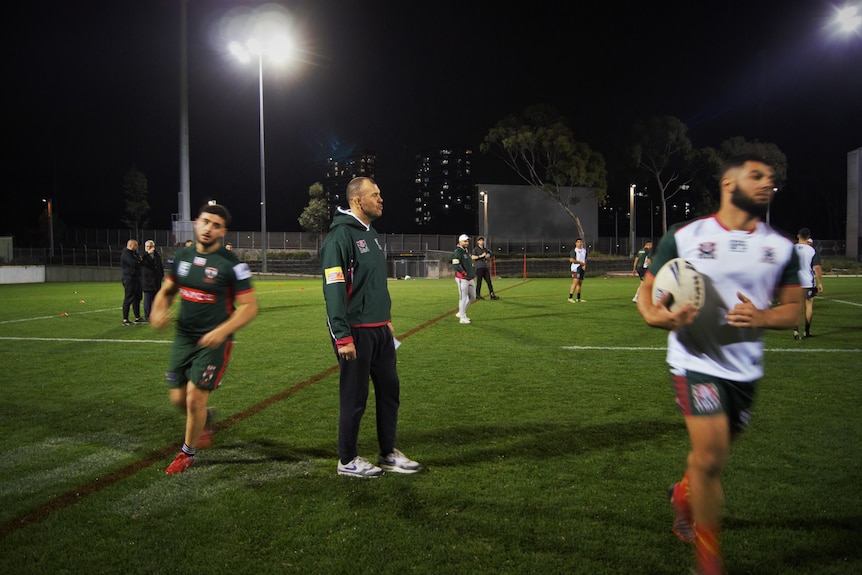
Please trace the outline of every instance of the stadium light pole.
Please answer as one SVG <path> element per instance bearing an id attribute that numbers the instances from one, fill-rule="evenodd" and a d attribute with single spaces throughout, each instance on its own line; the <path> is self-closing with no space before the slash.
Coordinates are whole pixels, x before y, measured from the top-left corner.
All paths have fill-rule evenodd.
<path id="1" fill-rule="evenodd" d="M 487 191 L 482 190 L 480 193 L 481 198 L 480 199 L 483 205 L 484 216 L 483 217 L 483 234 L 485 238 L 486 245 L 490 244 L 489 243 L 488 222 L 488 209 L 489 195 Z"/>
<path id="2" fill-rule="evenodd" d="M 634 257 L 635 229 L 635 194 L 636 184 L 632 183 L 630 186 L 630 245 L 629 256 Z"/>
<path id="3" fill-rule="evenodd" d="M 41 200 L 47 205 L 47 213 L 49 228 L 49 248 L 48 253 L 50 258 L 53 258 L 54 254 L 54 229 L 53 222 L 52 199 L 50 198 Z"/>
<path id="4" fill-rule="evenodd" d="M 276 62 L 282 61 L 287 58 L 292 48 L 286 36 L 277 36 L 266 46 L 260 41 L 254 38 L 249 39 L 245 45 L 238 42 L 231 42 L 229 46 L 230 52 L 243 63 L 251 61 L 253 57 L 257 59 L 258 67 L 259 91 L 259 134 L 260 156 L 260 199 L 262 250 L 262 273 L 267 273 L 267 251 L 268 247 L 266 205 L 265 141 L 264 120 L 263 60 L 265 56 Z"/>

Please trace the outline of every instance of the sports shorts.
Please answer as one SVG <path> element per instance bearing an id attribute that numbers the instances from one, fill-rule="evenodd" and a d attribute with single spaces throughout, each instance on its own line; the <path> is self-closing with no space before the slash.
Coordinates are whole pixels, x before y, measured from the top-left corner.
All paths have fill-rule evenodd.
<path id="1" fill-rule="evenodd" d="M 197 387 L 204 390 L 213 391 L 219 386 L 227 368 L 232 350 L 233 339 L 227 339 L 218 347 L 213 349 L 198 346 L 199 337 L 176 335 L 171 348 L 170 361 L 165 377 L 169 388 L 180 388 L 191 382 Z"/>
<path id="2" fill-rule="evenodd" d="M 583 280 L 585 276 L 585 271 L 583 267 L 584 266 L 579 266 L 577 270 L 576 271 L 572 271 L 572 278 L 574 279 Z"/>
<path id="3" fill-rule="evenodd" d="M 738 382 L 707 375 L 702 373 L 680 370 L 671 370 L 673 388 L 678 406 L 682 416 L 706 416 L 724 413 L 728 417 L 732 432 L 741 432 L 748 427 L 751 417 L 751 410 L 756 390 L 756 382 Z"/>

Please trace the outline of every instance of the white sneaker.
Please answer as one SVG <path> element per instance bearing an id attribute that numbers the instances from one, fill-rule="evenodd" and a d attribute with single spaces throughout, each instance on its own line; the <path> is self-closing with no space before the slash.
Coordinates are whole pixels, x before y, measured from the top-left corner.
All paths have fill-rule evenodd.
<path id="1" fill-rule="evenodd" d="M 471 320 L 467 317 L 465 316 L 460 318 L 460 322 L 458 323 L 465 324 L 470 324 L 471 322 Z"/>
<path id="2" fill-rule="evenodd" d="M 393 452 L 386 456 L 379 456 L 378 465 L 382 468 L 387 471 L 404 474 L 411 474 L 420 471 L 421 467 L 419 463 L 408 458 L 396 448 Z"/>
<path id="3" fill-rule="evenodd" d="M 463 317 L 461 313 L 460 312 L 456 312 L 455 316 L 459 319 L 462 319 Z"/>
<path id="4" fill-rule="evenodd" d="M 632 298 L 632 302 L 636 302 L 638 301 L 638 297 L 637 295 Z"/>
<path id="5" fill-rule="evenodd" d="M 343 464 L 339 461 L 337 468 L 338 475 L 367 478 L 381 476 L 383 473 L 383 469 L 370 463 L 367 459 L 357 456 L 347 464 Z"/>

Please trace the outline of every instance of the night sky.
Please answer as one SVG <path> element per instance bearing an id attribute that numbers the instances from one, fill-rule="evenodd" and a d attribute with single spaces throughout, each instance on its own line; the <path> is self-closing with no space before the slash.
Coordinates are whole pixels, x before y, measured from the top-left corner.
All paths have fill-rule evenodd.
<path id="1" fill-rule="evenodd" d="M 441 146 L 473 147 L 475 182 L 516 183 L 497 160 L 480 154 L 478 146 L 494 123 L 533 104 L 548 103 L 570 118 L 576 138 L 606 154 L 623 141 L 635 119 L 650 115 L 675 115 L 686 123 L 695 146 L 716 146 L 734 135 L 776 143 L 789 157 L 789 178 L 773 204 L 772 223 L 789 232 L 808 225 L 816 238 L 844 238 L 846 153 L 862 145 L 862 34 L 837 39 L 827 26 L 835 8 L 823 1 L 693 3 L 674 0 L 643 4 L 535 2 L 514 5 L 444 0 L 429 2 L 303 0 L 278 3 L 303 52 L 288 70 L 263 63 L 269 231 L 300 231 L 297 219 L 308 199 L 307 188 L 320 179 L 326 158 L 361 150 L 377 154 L 377 178 L 386 201 L 384 216 L 374 225 L 383 232 L 410 233 L 412 157 L 421 150 Z M 68 227 L 121 228 L 123 175 L 133 166 L 147 174 L 152 209 L 149 227 L 168 228 L 179 203 L 180 0 L 19 2 L 3 9 L 6 52 L 3 202 L 0 235 L 21 234 L 22 228 L 34 227 L 46 196 L 54 199 L 55 215 Z M 235 215 L 233 229 L 260 229 L 258 65 L 239 63 L 226 48 L 231 40 L 245 40 L 249 32 L 235 20 L 260 8 L 264 3 L 221 0 L 188 0 L 190 182 L 192 211 L 211 197 L 228 206 Z M 608 192 L 625 205 L 628 187 Z"/>

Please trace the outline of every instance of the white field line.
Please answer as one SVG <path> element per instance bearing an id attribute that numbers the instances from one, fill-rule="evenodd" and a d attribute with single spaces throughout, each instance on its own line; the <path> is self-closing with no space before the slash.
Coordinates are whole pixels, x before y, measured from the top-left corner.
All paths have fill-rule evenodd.
<path id="1" fill-rule="evenodd" d="M 570 350 L 618 351 L 666 351 L 667 347 L 643 347 L 621 346 L 562 346 L 561 349 Z M 862 349 L 814 349 L 792 348 L 765 348 L 765 352 L 794 353 L 861 353 Z"/>
<path id="2" fill-rule="evenodd" d="M 55 319 L 59 317 L 69 317 L 75 315 L 80 315 L 96 313 L 101 313 L 120 310 L 121 311 L 120 307 L 116 308 L 111 308 L 68 313 L 66 315 L 58 314 L 47 316 L 41 316 L 11 320 L 0 321 L 0 325 L 15 323 L 49 319 Z"/>
<path id="3" fill-rule="evenodd" d="M 0 336 L 0 340 L 11 341 L 35 341 L 58 342 L 74 342 L 99 343 L 103 342 L 108 343 L 149 343 L 168 344 L 172 341 L 164 340 L 157 340 L 141 339 L 131 340 L 109 339 L 70 338 L 27 337 L 4 337 Z"/>

